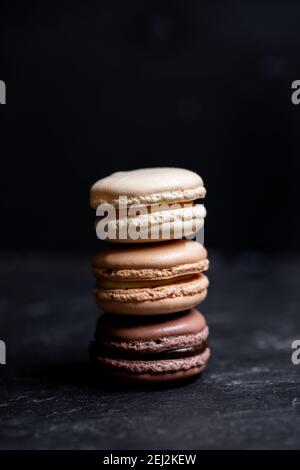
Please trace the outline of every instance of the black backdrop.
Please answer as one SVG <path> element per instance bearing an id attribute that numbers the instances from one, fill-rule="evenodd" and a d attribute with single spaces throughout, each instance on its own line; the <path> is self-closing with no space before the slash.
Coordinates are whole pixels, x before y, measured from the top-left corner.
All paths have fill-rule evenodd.
<path id="1" fill-rule="evenodd" d="M 93 213 L 88 204 L 88 189 L 95 180 L 117 170 L 148 166 L 183 166 L 201 173 L 208 191 L 206 205 L 208 212 L 206 227 L 206 245 L 232 251 L 240 249 L 278 250 L 297 249 L 300 232 L 298 205 L 300 154 L 299 136 L 300 108 L 291 104 L 291 82 L 300 78 L 300 3 L 291 1 L 242 0 L 232 1 L 165 1 L 119 0 L 68 2 L 1 2 L 1 49 L 0 78 L 7 84 L 7 105 L 0 106 L 1 170 L 1 250 L 94 250 L 98 243 L 93 227 Z"/>

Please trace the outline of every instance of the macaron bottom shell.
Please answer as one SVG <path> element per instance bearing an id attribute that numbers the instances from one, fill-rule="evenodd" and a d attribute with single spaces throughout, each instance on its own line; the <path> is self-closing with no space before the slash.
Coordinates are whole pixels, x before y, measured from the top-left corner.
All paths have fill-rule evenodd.
<path id="1" fill-rule="evenodd" d="M 193 308 L 204 301 L 207 295 L 207 288 L 201 292 L 193 295 L 174 298 L 167 298 L 153 301 L 131 302 L 122 303 L 115 301 L 97 301 L 97 306 L 105 311 L 105 312 L 122 315 L 135 315 L 139 316 L 158 315 L 163 315 Z"/>
<path id="2" fill-rule="evenodd" d="M 201 373 L 205 369 L 205 365 L 201 367 L 195 367 L 190 369 L 186 371 L 181 371 L 169 373 L 163 373 L 156 375 L 144 374 L 136 375 L 136 376 L 128 374 L 116 373 L 111 373 L 111 376 L 116 379 L 128 382 L 143 383 L 162 383 L 178 381 L 182 381 L 186 379 L 194 377 Z"/>
<path id="3" fill-rule="evenodd" d="M 96 285 L 94 289 L 94 293 L 98 307 L 107 312 L 119 314 L 136 315 L 154 315 L 170 313 L 191 309 L 203 301 L 207 295 L 207 290 L 209 283 L 207 277 L 201 273 L 191 277 L 189 276 L 176 282 L 176 278 L 170 281 L 166 285 L 165 281 L 158 281 L 158 286 L 136 288 L 118 289 L 107 289 Z"/>
<path id="4" fill-rule="evenodd" d="M 210 349 L 207 347 L 202 353 L 190 358 L 170 360 L 161 365 L 161 369 L 165 369 L 158 372 L 151 372 L 147 371 L 152 365 L 150 360 L 147 367 L 145 367 L 145 372 L 142 372 L 143 364 L 139 361 L 132 361 L 132 369 L 136 368 L 140 370 L 139 372 L 130 369 L 130 363 L 127 371 L 124 367 L 124 363 L 122 361 L 114 360 L 114 365 L 107 365 L 103 366 L 103 361 L 94 359 L 94 364 L 96 364 L 99 372 L 112 378 L 113 379 L 121 380 L 127 382 L 139 382 L 152 383 L 170 382 L 182 380 L 198 375 L 205 369 L 211 354 Z"/>
<path id="5" fill-rule="evenodd" d="M 105 241 L 114 244 L 114 243 L 121 244 L 138 244 L 158 242 L 166 242 L 174 240 L 179 240 L 185 237 L 195 237 L 197 233 L 201 230 L 204 224 L 204 218 L 195 216 L 192 220 L 184 220 L 185 216 L 183 212 L 182 217 L 182 221 L 159 223 L 149 223 L 149 228 L 143 230 L 137 229 L 132 233 L 126 228 L 125 236 L 121 237 L 119 235 L 119 229 L 115 228 L 116 227 L 107 230 L 107 234 L 111 233 L 115 236 L 105 238 Z M 142 222 L 140 224 L 142 227 Z"/>

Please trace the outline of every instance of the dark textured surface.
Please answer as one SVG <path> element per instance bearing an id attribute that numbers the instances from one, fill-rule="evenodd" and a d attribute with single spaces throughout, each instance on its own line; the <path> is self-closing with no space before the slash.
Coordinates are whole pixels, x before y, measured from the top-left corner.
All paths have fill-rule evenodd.
<path id="1" fill-rule="evenodd" d="M 228 259 L 211 252 L 212 267 L 210 274 L 211 286 L 208 299 L 202 307 L 211 328 L 211 343 L 213 355 L 207 370 L 199 379 L 179 386 L 162 389 L 143 390 L 125 389 L 95 381 L 90 369 L 87 356 L 87 344 L 94 330 L 97 314 L 90 291 L 92 283 L 88 256 L 79 258 L 35 256 L 7 256 L 0 258 L 1 294 L 0 339 L 7 342 L 7 366 L 0 366 L 0 449 L 133 449 L 267 448 L 300 448 L 300 368 L 291 364 L 291 341 L 300 337 L 299 290 L 300 269 L 299 258 L 250 254 Z"/>

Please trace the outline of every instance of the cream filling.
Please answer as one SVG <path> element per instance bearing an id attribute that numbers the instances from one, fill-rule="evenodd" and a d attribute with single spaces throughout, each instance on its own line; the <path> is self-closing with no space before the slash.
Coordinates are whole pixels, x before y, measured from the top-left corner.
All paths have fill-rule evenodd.
<path id="1" fill-rule="evenodd" d="M 97 286 L 95 286 L 93 291 L 97 300 L 102 301 L 134 302 L 158 300 L 168 298 L 173 298 L 185 296 L 194 295 L 203 291 L 208 287 L 209 283 L 208 279 L 204 274 L 199 274 L 190 279 L 167 285 L 149 288 L 118 289 L 105 289 Z"/>
<path id="2" fill-rule="evenodd" d="M 158 203 L 163 202 L 167 203 L 172 202 L 172 203 L 199 199 L 205 197 L 206 193 L 206 189 L 202 186 L 197 186 L 196 188 L 186 189 L 182 189 L 170 191 L 166 191 L 152 194 L 134 195 L 126 196 L 128 205 L 137 204 L 141 204 L 145 205 Z M 90 202 L 91 206 L 95 209 L 101 204 L 109 203 L 114 205 L 118 205 L 119 201 L 119 195 L 112 195 L 112 196 L 99 192 L 97 193 L 95 189 L 91 194 Z"/>
<path id="3" fill-rule="evenodd" d="M 160 352 L 172 348 L 179 348 L 187 346 L 195 346 L 200 345 L 207 340 L 210 331 L 206 325 L 201 332 L 195 333 L 191 333 L 183 335 L 171 336 L 164 336 L 156 339 L 140 340 L 128 340 L 126 341 L 121 339 L 117 340 L 112 339 L 106 340 L 101 338 L 99 341 L 102 346 L 110 348 L 114 348 L 119 351 L 129 352 L 127 351 L 146 352 Z"/>
<path id="4" fill-rule="evenodd" d="M 124 289 L 143 288 L 145 287 L 148 288 L 171 284 L 169 279 L 143 280 L 136 280 L 138 281 L 130 280 L 103 280 L 97 279 L 97 286 L 101 288 L 110 289 Z M 187 281 L 190 278 L 192 278 L 193 274 L 185 275 L 179 276 L 175 279 L 175 283 L 180 281 L 185 280 Z"/>
<path id="5" fill-rule="evenodd" d="M 130 269 L 119 269 L 103 268 L 93 265 L 93 272 L 95 277 L 97 278 L 113 280 L 142 280 L 165 279 L 173 278 L 181 275 L 198 273 L 207 270 L 209 266 L 209 261 L 207 258 L 196 263 L 189 263 L 167 268 L 152 268 Z"/>
<path id="6" fill-rule="evenodd" d="M 160 211 L 156 210 L 153 212 L 138 215 L 138 214 L 134 217 L 129 216 L 126 218 L 120 218 L 109 220 L 107 224 L 110 224 L 117 229 L 128 226 L 129 225 L 133 227 L 148 227 L 154 225 L 159 225 L 167 223 L 178 222 L 187 222 L 196 219 L 200 220 L 204 219 L 206 215 L 206 210 L 203 204 L 198 204 L 187 207 L 181 207 L 174 209 Z"/>

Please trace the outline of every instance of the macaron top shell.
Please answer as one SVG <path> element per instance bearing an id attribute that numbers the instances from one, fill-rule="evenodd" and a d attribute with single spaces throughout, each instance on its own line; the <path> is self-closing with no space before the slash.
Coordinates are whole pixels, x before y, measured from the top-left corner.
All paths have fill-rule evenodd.
<path id="1" fill-rule="evenodd" d="M 148 168 L 114 173 L 107 177 L 101 179 L 94 184 L 90 191 L 90 203 L 93 208 L 97 208 L 100 203 L 105 203 L 117 204 L 119 196 L 127 196 L 127 202 L 129 205 L 134 204 L 153 204 L 163 202 L 172 203 L 184 201 L 189 201 L 204 197 L 206 192 L 202 179 L 199 175 L 192 171 L 180 168 L 157 167 L 159 168 Z"/>
<path id="2" fill-rule="evenodd" d="M 132 318 L 124 320 L 120 315 L 104 315 L 99 318 L 97 326 L 97 335 L 103 335 L 107 337 L 120 339 L 125 341 L 140 340 L 153 340 L 164 337 L 187 335 L 188 334 L 196 334 L 203 330 L 206 326 L 206 322 L 204 316 L 194 308 L 185 312 L 180 312 L 174 315 L 165 317 L 158 320 L 151 318 Z"/>
<path id="3" fill-rule="evenodd" d="M 141 269 L 145 268 L 154 269 L 162 269 L 169 268 L 180 265 L 196 263 L 207 258 L 207 251 L 200 243 L 190 240 L 175 240 L 175 241 L 155 243 L 146 245 L 116 246 L 113 248 L 108 247 L 92 258 L 92 265 L 99 268 L 116 269 Z"/>

